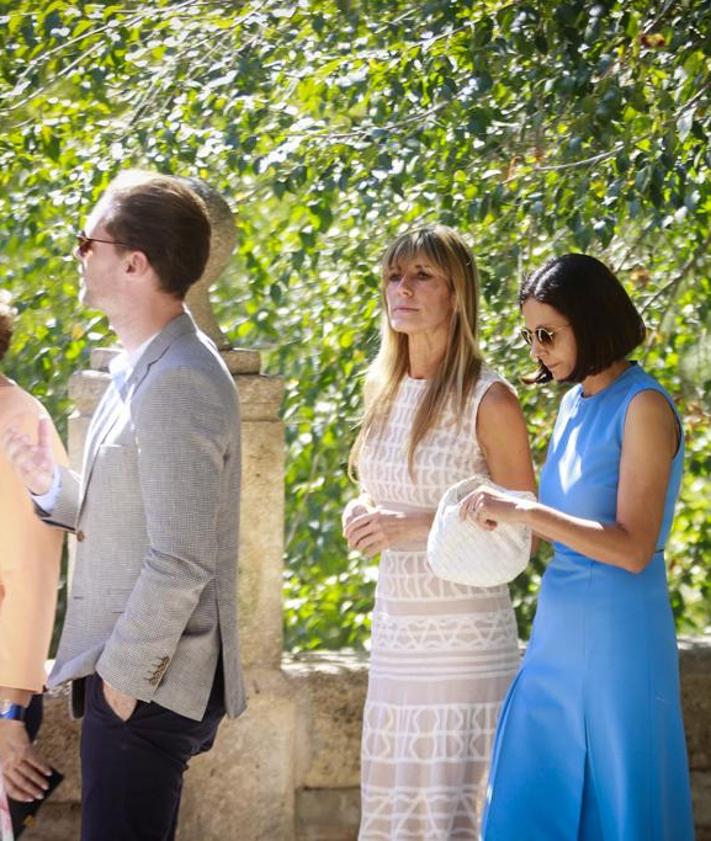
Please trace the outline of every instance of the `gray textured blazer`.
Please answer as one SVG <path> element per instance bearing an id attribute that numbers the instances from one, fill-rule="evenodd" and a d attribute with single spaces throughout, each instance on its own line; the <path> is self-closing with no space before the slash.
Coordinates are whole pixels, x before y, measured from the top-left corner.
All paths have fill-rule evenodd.
<path id="1" fill-rule="evenodd" d="M 152 701 L 197 721 L 203 716 L 221 650 L 224 670 L 227 715 L 238 716 L 245 706 L 238 647 L 236 562 L 238 542 L 240 472 L 239 412 L 233 380 L 210 339 L 197 330 L 190 316 L 184 313 L 169 323 L 150 343 L 120 393 L 111 382 L 89 426 L 81 476 L 62 469 L 60 495 L 52 511 L 42 518 L 77 533 L 77 558 L 59 649 L 49 681 L 50 687 L 97 672 L 112 686 L 145 702 Z"/>

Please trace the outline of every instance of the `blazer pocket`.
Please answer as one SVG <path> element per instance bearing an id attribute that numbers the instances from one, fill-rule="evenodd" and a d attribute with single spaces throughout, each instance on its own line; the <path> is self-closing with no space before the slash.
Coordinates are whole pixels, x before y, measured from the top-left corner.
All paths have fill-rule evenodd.
<path id="1" fill-rule="evenodd" d="M 97 450 L 97 459 L 105 460 L 106 459 L 123 459 L 129 456 L 135 457 L 137 451 L 135 446 L 112 443 L 102 443 Z"/>
<path id="2" fill-rule="evenodd" d="M 90 483 L 89 493 L 91 493 L 91 484 L 96 481 L 107 490 L 113 493 L 125 494 L 129 492 L 135 494 L 138 487 L 137 472 L 137 449 L 133 446 L 123 446 L 115 444 L 103 444 L 98 448 Z"/>

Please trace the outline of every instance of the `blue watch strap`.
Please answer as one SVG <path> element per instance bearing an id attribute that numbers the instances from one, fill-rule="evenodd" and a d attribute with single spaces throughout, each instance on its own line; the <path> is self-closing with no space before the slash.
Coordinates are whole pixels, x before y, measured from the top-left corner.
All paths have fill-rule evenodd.
<path id="1" fill-rule="evenodd" d="M 9 720 L 24 721 L 26 716 L 26 707 L 16 703 L 5 701 L 0 701 L 0 719 Z"/>

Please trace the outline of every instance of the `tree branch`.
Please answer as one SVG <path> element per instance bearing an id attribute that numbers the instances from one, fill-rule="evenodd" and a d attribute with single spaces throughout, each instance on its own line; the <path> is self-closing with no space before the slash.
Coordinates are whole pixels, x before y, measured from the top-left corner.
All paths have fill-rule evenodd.
<path id="1" fill-rule="evenodd" d="M 695 266 L 700 257 L 707 254 L 711 240 L 711 233 L 708 233 L 704 240 L 692 254 L 683 265 L 677 274 L 667 283 L 663 286 L 649 299 L 645 303 L 639 310 L 642 315 L 658 300 L 665 295 L 670 294 L 660 320 L 661 324 L 675 295 L 682 282 L 691 269 Z"/>

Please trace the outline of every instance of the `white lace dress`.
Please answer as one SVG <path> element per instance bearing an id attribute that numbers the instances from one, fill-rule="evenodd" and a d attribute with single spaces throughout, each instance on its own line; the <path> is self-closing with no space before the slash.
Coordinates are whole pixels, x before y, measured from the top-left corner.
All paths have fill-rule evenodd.
<path id="1" fill-rule="evenodd" d="M 359 841 L 444 841 L 448 839 L 477 839 L 480 808 L 485 792 L 489 760 L 500 703 L 518 666 L 517 630 L 507 586 L 478 589 L 446 582 L 431 574 L 423 541 L 381 555 L 372 626 L 371 659 L 362 741 L 362 815 Z M 407 470 L 407 447 L 416 407 L 427 385 L 425 380 L 404 379 L 385 430 L 365 442 L 358 467 L 363 488 L 379 505 L 405 511 L 434 510 L 446 488 L 474 473 L 489 474 L 476 437 L 476 412 L 486 389 L 501 378 L 484 367 L 463 422 L 458 428 L 454 412 L 449 408 L 436 426 L 420 444 L 415 453 L 415 482 Z"/>

